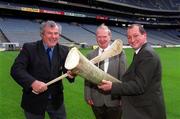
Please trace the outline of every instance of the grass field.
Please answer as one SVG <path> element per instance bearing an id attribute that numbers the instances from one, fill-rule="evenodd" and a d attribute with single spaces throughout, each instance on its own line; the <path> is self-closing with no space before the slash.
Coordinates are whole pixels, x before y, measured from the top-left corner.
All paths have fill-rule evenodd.
<path id="1" fill-rule="evenodd" d="M 163 84 L 165 100 L 167 113 L 167 119 L 180 119 L 180 93 L 178 93 L 180 90 L 180 48 L 162 48 L 160 49 L 156 49 L 156 50 L 159 55 L 160 56 L 163 67 Z M 15 83 L 12 79 L 10 75 L 10 68 L 13 62 L 15 57 L 17 56 L 18 52 L 0 52 L 0 119 L 24 119 L 23 111 L 20 107 L 21 96 L 22 94 L 21 87 Z M 71 84 L 64 80 L 65 103 L 66 106 L 67 116 L 68 119 L 95 119 L 93 114 L 89 106 L 85 103 L 84 98 L 84 92 L 83 79 L 79 77 L 77 77 L 75 83 Z M 131 61 L 132 55 L 132 49 L 125 49 L 126 52 L 128 63 L 132 62 Z M 85 55 L 90 50 L 82 50 L 82 51 Z M 46 119 L 48 119 L 48 117 L 46 114 Z"/>

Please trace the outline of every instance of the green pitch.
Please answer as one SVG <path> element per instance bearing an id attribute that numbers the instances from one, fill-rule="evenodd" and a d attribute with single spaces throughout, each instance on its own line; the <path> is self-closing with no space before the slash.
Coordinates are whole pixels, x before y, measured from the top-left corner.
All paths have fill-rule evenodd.
<path id="1" fill-rule="evenodd" d="M 155 49 L 159 55 L 161 59 L 163 72 L 163 84 L 165 100 L 167 113 L 167 119 L 179 119 L 180 117 L 180 92 L 179 94 L 180 88 L 180 48 L 163 48 L 159 49 Z M 20 103 L 22 91 L 21 87 L 15 83 L 15 81 L 11 78 L 10 73 L 10 68 L 13 62 L 15 57 L 17 56 L 18 52 L 0 52 L 0 119 L 24 119 L 24 116 L 23 111 L 20 107 Z M 95 119 L 90 107 L 85 103 L 84 98 L 84 81 L 81 77 L 77 77 L 75 83 L 71 84 L 66 81 L 66 79 L 62 82 L 64 82 L 64 87 L 65 103 L 67 114 L 67 119 Z M 130 63 L 132 58 L 132 49 L 127 49 L 125 51 L 127 56 L 127 60 L 129 64 Z M 80 51 L 84 53 L 82 54 L 86 54 L 91 50 L 85 49 Z M 49 119 L 47 115 L 46 114 L 46 119 Z"/>

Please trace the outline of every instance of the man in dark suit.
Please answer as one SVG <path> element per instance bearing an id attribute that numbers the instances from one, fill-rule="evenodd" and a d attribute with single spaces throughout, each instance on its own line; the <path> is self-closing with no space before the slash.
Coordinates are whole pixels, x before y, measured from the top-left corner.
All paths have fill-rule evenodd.
<path id="1" fill-rule="evenodd" d="M 122 107 L 123 111 L 122 118 L 125 119 L 166 119 L 165 107 L 164 102 L 162 89 L 161 82 L 161 65 L 160 60 L 156 53 L 155 52 L 147 42 L 147 37 L 146 33 L 144 29 L 141 25 L 137 24 L 132 24 L 134 25 L 129 26 L 127 32 L 128 41 L 131 46 L 135 51 L 135 56 L 134 54 L 133 60 L 127 71 L 125 73 L 122 78 L 122 83 L 111 83 L 113 82 L 103 80 L 101 85 L 97 86 L 101 89 L 105 91 L 110 91 L 111 89 L 111 94 L 114 95 L 118 95 L 122 96 Z"/>
<path id="2" fill-rule="evenodd" d="M 16 59 L 11 69 L 11 74 L 14 79 L 18 84 L 22 86 L 23 90 L 23 93 L 21 105 L 24 110 L 25 115 L 27 119 L 44 119 L 45 111 L 47 111 L 51 119 L 66 119 L 66 114 L 64 105 L 63 90 L 63 86 L 62 81 L 53 84 L 48 87 L 45 83 L 59 76 L 63 73 L 65 73 L 68 71 L 64 67 L 64 63 L 68 52 L 68 48 L 64 46 L 58 44 L 60 36 L 61 30 L 61 26 L 57 24 L 53 21 L 48 21 L 41 24 L 40 33 L 42 40 L 36 42 L 28 43 L 24 44 L 22 49 Z M 69 76 L 68 81 L 73 83 L 74 79 L 70 72 L 68 72 Z M 37 94 L 32 93 L 32 90 L 36 92 Z"/>
<path id="3" fill-rule="evenodd" d="M 120 96 L 112 97 L 110 93 L 111 92 L 105 92 L 99 89 L 98 89 L 97 85 L 94 84 L 86 80 L 85 81 L 85 99 L 87 103 L 91 106 L 92 106 L 92 109 L 96 117 L 96 119 L 120 119 L 121 117 L 121 107 Z M 111 58 L 105 60 L 104 63 L 100 63 L 96 65 L 102 69 L 102 70 L 118 79 L 121 79 L 121 77 L 125 71 L 126 67 L 126 57 L 124 52 L 121 53 L 121 54 Z M 103 50 L 105 51 L 109 49 L 110 45 L 111 36 L 111 32 L 107 26 L 103 24 L 97 28 L 96 35 L 96 39 L 99 46 L 100 47 L 96 49 L 88 55 L 88 58 L 91 59 L 101 54 Z"/>

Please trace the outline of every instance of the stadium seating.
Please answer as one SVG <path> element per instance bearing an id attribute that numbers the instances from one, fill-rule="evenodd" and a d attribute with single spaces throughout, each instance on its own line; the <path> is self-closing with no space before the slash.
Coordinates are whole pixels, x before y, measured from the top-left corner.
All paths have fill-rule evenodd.
<path id="1" fill-rule="evenodd" d="M 76 42 L 80 43 L 84 43 L 88 45 L 92 45 L 96 43 L 95 36 L 94 34 L 86 30 L 85 30 L 82 28 L 76 23 L 59 23 L 62 25 L 63 31 L 62 29 L 62 34 L 69 38 L 70 39 Z"/>
<path id="2" fill-rule="evenodd" d="M 141 0 L 106 0 L 107 2 L 110 1 L 108 2 L 118 3 L 116 4 L 121 3 L 131 5 L 142 7 L 146 8 L 155 9 L 159 9 L 164 10 L 162 9 L 167 10 L 177 10 L 178 8 L 179 3 L 180 5 L 180 1 L 176 0 L 143 0 L 145 1 Z"/>
<path id="3" fill-rule="evenodd" d="M 39 24 L 34 22 L 32 22 L 28 20 L 17 19 L 3 18 L 2 20 L 1 18 L 0 27 L 1 29 L 6 36 L 10 42 L 19 42 L 20 46 L 21 45 L 25 42 L 30 42 L 35 41 L 39 39 L 40 39 L 39 30 L 38 31 Z"/>
<path id="4" fill-rule="evenodd" d="M 12 42 L 18 42 L 20 45 L 21 46 L 26 42 L 31 42 L 36 41 L 41 39 L 40 37 L 40 33 L 39 29 L 40 25 L 38 22 L 34 21 L 27 20 L 23 19 L 9 18 L 0 18 L 0 27 L 2 31 L 11 43 Z M 65 43 L 69 43 L 69 41 L 68 41 L 63 38 L 61 38 L 61 42 Z"/>
<path id="5" fill-rule="evenodd" d="M 38 22 L 34 20 L 21 19 L 13 18 L 0 18 L 0 28 L 10 42 L 18 42 L 21 46 L 26 42 L 31 42 L 35 41 L 40 40 L 39 28 L 40 26 L 39 22 Z M 85 44 L 89 46 L 94 45 L 96 44 L 96 40 L 95 36 L 96 28 L 99 26 L 95 25 L 80 24 L 73 22 L 74 23 L 57 22 L 62 25 L 62 35 L 66 38 L 61 38 L 60 41 L 63 44 L 70 44 L 72 43 Z M 171 45 L 180 44 L 180 35 L 178 31 L 171 29 L 147 29 L 148 37 L 148 41 L 153 45 Z M 118 39 L 122 39 L 123 43 L 126 45 L 128 44 L 126 34 L 126 28 L 120 27 L 110 26 L 110 28 L 112 32 L 112 40 Z M 67 40 L 69 39 L 70 41 Z"/>

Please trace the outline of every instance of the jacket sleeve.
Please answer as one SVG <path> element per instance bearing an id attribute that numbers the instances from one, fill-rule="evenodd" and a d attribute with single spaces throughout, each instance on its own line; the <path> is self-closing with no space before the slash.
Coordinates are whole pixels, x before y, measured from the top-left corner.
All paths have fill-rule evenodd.
<path id="1" fill-rule="evenodd" d="M 14 62 L 14 63 L 11 68 L 11 75 L 16 82 L 24 88 L 22 89 L 25 89 L 27 91 L 31 89 L 31 86 L 32 82 L 36 80 L 33 76 L 28 73 L 27 68 L 30 62 L 29 59 L 30 61 L 30 55 L 28 47 L 28 44 L 24 44 L 22 49 L 17 57 Z"/>
<path id="2" fill-rule="evenodd" d="M 123 81 L 124 82 L 119 84 L 117 83 L 113 83 L 112 88 L 112 94 L 125 95 L 123 96 L 130 95 L 139 95 L 144 94 L 144 93 L 148 88 L 148 86 L 151 86 L 154 79 L 153 78 L 155 74 L 154 72 L 158 70 L 156 68 L 158 64 L 158 60 L 154 57 L 145 55 L 141 55 L 138 60 L 134 65 L 132 70 L 125 74 L 122 79 Z"/>
<path id="3" fill-rule="evenodd" d="M 120 81 L 127 68 L 127 63 L 126 56 L 124 50 L 123 50 L 119 56 L 119 60 L 120 60 L 119 64 L 119 68 L 118 72 L 119 70 L 119 75 L 118 79 L 120 79 Z"/>

